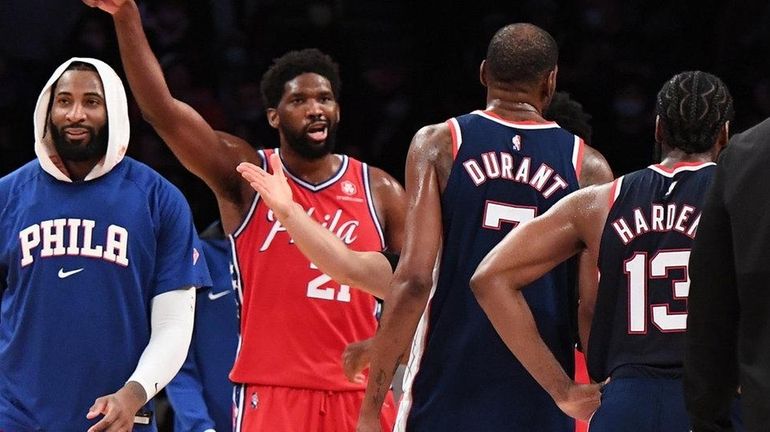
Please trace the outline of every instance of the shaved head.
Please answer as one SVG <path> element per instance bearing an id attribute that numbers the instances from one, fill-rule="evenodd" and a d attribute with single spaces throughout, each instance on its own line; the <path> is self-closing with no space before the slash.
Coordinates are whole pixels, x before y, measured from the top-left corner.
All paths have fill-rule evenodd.
<path id="1" fill-rule="evenodd" d="M 489 44 L 486 59 L 487 69 L 492 80 L 504 83 L 530 83 L 541 79 L 549 72 L 555 69 L 558 59 L 558 47 L 552 36 L 544 30 L 534 25 L 526 23 L 518 23 L 505 26 L 496 32 Z"/>

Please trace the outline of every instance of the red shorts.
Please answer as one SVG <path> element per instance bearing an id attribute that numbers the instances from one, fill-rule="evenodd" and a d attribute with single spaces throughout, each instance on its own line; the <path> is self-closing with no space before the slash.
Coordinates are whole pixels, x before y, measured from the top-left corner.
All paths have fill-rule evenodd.
<path id="1" fill-rule="evenodd" d="M 340 432 L 355 431 L 361 405 L 364 398 L 364 391 L 328 391 L 256 385 L 238 385 L 235 389 L 234 432 Z M 395 422 L 396 409 L 392 392 L 389 392 L 383 405 L 380 418 L 383 431 L 391 431 Z"/>

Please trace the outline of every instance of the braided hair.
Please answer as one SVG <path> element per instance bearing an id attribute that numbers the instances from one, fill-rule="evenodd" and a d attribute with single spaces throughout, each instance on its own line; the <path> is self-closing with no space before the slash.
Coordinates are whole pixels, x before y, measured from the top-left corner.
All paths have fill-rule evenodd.
<path id="1" fill-rule="evenodd" d="M 733 117 L 733 99 L 726 85 L 717 76 L 701 71 L 688 71 L 676 75 L 664 84 L 657 97 L 656 110 L 666 144 L 672 147 L 678 148 L 688 154 L 707 152 L 713 145 L 723 125 Z"/>

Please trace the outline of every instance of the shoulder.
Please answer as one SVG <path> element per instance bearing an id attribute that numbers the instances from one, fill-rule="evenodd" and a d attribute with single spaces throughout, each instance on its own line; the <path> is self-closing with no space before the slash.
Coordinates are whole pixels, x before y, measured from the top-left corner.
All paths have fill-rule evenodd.
<path id="1" fill-rule="evenodd" d="M 434 155 L 448 150 L 451 151 L 452 141 L 452 136 L 451 129 L 448 123 L 444 122 L 422 127 L 416 132 L 412 140 L 411 149 L 423 152 L 430 155 Z"/>
<path id="2" fill-rule="evenodd" d="M 592 147 L 586 144 L 584 145 L 582 162 L 579 181 L 581 187 L 606 183 L 612 181 L 614 176 L 608 162 L 601 153 Z"/>
<path id="3" fill-rule="evenodd" d="M 37 161 L 38 160 L 32 160 L 14 171 L 0 178 L 0 197 L 3 197 L 3 202 L 8 202 L 10 198 L 22 192 L 26 186 L 36 179 L 42 174 L 44 174 Z"/>
<path id="4" fill-rule="evenodd" d="M 148 200 L 156 199 L 161 202 L 181 202 L 186 204 L 185 198 L 180 190 L 173 184 L 159 173 L 152 168 L 145 164 L 129 157 L 125 157 L 121 164 L 125 164 L 126 175 L 126 180 L 134 185 L 141 193 L 146 194 Z"/>

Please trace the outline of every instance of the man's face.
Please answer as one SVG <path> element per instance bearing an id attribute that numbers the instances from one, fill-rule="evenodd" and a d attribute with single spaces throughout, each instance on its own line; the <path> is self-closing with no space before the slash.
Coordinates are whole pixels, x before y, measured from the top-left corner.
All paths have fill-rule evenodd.
<path id="1" fill-rule="evenodd" d="M 284 92 L 277 108 L 268 111 L 271 126 L 278 128 L 291 149 L 301 156 L 308 159 L 318 159 L 332 152 L 334 148 L 334 141 L 336 129 L 339 121 L 339 107 L 334 96 L 330 82 L 323 76 L 313 73 L 304 73 L 287 82 L 284 86 Z"/>
<path id="2" fill-rule="evenodd" d="M 63 73 L 52 93 L 53 99 L 49 119 L 49 127 L 56 150 L 63 160 L 74 161 L 83 161 L 101 158 L 106 152 L 108 140 L 107 125 L 107 113 L 102 83 L 98 73 L 91 71 L 71 70 Z"/>

